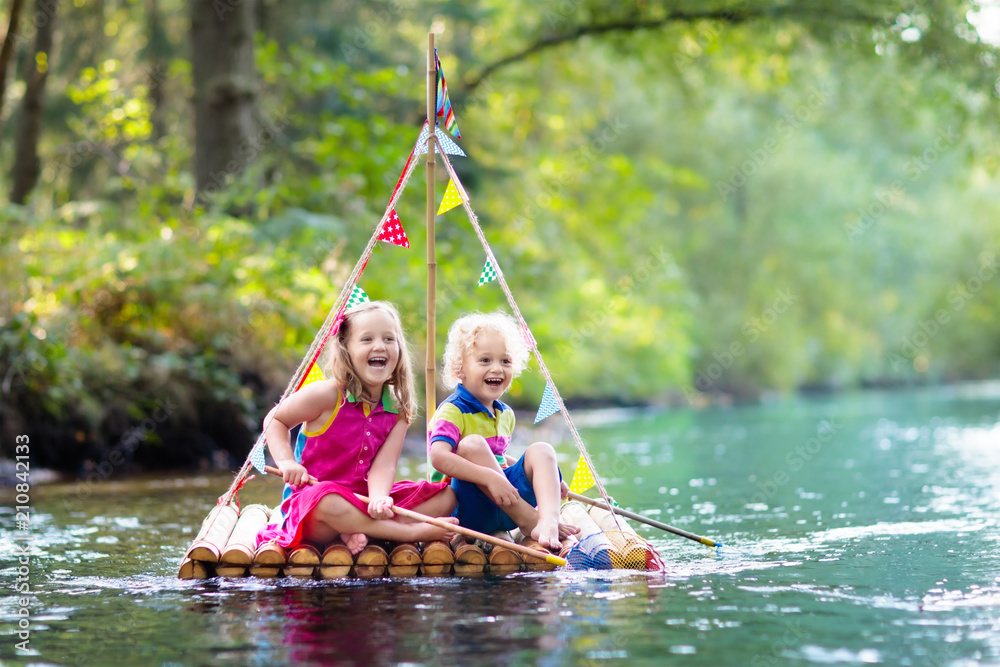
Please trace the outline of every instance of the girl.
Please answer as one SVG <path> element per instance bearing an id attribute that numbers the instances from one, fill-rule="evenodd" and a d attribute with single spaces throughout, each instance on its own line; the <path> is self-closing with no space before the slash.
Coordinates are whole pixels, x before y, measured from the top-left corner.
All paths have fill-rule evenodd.
<path id="1" fill-rule="evenodd" d="M 416 413 L 412 367 L 399 315 L 391 303 L 370 302 L 352 308 L 345 316 L 333 345 L 332 380 L 311 383 L 276 406 L 265 420 L 265 436 L 272 455 L 292 493 L 281 503 L 283 522 L 266 526 L 258 535 L 258 545 L 273 540 L 287 549 L 305 541 L 325 545 L 340 537 L 355 555 L 366 545 L 368 536 L 402 542 L 449 539 L 451 535 L 441 528 L 394 517 L 390 508 L 393 504 L 436 517 L 447 516 L 455 509 L 455 495 L 444 483 L 393 481 L 406 430 Z M 299 463 L 290 446 L 289 428 L 301 423 L 306 437 Z M 367 506 L 353 494 L 368 494 L 370 501 Z M 320 482 L 308 486 L 311 477 Z M 458 519 L 445 518 L 452 524 Z"/>

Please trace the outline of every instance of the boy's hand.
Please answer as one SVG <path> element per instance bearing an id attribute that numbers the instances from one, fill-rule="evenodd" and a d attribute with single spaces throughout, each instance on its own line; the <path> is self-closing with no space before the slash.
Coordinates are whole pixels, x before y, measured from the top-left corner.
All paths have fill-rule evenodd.
<path id="1" fill-rule="evenodd" d="M 301 487 L 309 482 L 310 476 L 306 468 L 300 464 L 294 461 L 283 461 L 281 462 L 276 462 L 278 467 L 282 473 L 282 477 L 284 482 L 296 487 Z"/>
<path id="2" fill-rule="evenodd" d="M 518 491 L 507 479 L 505 475 L 495 471 L 491 471 L 489 479 L 486 484 L 487 490 L 492 501 L 499 506 L 514 506 L 520 498 Z"/>
<path id="3" fill-rule="evenodd" d="M 562 500 L 568 500 L 569 498 L 570 488 L 564 480 L 560 480 L 560 496 Z"/>
<path id="4" fill-rule="evenodd" d="M 370 500 L 368 507 L 368 513 L 371 518 L 378 520 L 384 520 L 393 519 L 394 513 L 392 512 L 393 500 L 390 496 L 381 496 Z"/>

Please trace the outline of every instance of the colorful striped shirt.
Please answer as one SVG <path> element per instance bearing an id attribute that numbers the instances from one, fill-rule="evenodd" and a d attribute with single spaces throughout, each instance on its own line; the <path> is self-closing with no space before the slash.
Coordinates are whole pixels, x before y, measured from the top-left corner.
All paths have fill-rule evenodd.
<path id="1" fill-rule="evenodd" d="M 508 466 L 504 455 L 509 445 L 515 422 L 514 412 L 509 406 L 498 400 L 494 401 L 493 412 L 489 410 L 469 391 L 459 383 L 454 393 L 444 400 L 435 412 L 429 426 L 428 465 L 428 476 L 430 481 L 434 482 L 446 480 L 446 476 L 433 468 L 430 462 L 430 446 L 439 441 L 446 442 L 454 449 L 462 438 L 474 434 L 483 436 L 502 467 Z"/>

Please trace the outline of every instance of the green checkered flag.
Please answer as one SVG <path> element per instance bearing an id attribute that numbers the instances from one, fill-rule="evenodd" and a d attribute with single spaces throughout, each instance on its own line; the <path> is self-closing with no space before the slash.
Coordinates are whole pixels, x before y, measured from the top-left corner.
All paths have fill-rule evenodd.
<path id="1" fill-rule="evenodd" d="M 347 311 L 359 305 L 370 301 L 369 297 L 363 289 L 359 285 L 355 285 L 347 302 Z"/>
<path id="2" fill-rule="evenodd" d="M 497 274 L 490 262 L 489 259 L 487 259 L 481 274 L 478 285 L 479 286 L 492 282 L 497 279 Z"/>

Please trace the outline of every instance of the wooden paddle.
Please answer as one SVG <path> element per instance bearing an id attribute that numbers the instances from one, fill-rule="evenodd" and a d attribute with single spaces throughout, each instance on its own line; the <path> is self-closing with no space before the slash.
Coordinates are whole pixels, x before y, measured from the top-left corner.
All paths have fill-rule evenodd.
<path id="1" fill-rule="evenodd" d="M 392 511 L 402 516 L 426 523 L 485 542 L 544 560 L 548 563 L 560 566 L 566 565 L 567 561 L 559 556 L 529 548 L 522 545 L 510 542 L 454 524 L 449 523 L 437 518 L 392 505 Z M 281 471 L 271 466 L 265 466 L 265 471 L 269 474 L 281 477 Z M 355 496 L 363 502 L 369 503 L 370 499 L 360 494 L 355 493 Z M 311 476 L 308 483 L 311 485 L 318 483 L 317 479 Z"/>
<path id="2" fill-rule="evenodd" d="M 646 517 L 636 513 L 616 507 L 609 507 L 602 501 L 595 500 L 573 492 L 568 493 L 569 498 L 597 507 L 613 512 L 620 515 L 660 529 L 666 531 L 670 532 L 700 543 L 707 546 L 717 548 L 722 547 L 722 543 L 715 541 Z"/>

